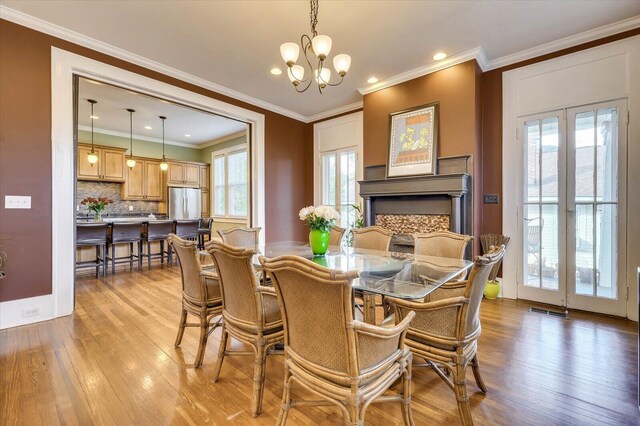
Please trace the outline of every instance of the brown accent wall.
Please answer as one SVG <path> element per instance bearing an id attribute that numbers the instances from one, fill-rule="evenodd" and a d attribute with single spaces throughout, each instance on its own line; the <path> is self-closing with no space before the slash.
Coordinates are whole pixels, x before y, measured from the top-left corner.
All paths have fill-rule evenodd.
<path id="1" fill-rule="evenodd" d="M 312 131 L 309 125 L 147 69 L 0 19 L 0 201 L 0 239 L 8 254 L 8 276 L 0 282 L 0 301 L 14 300 L 51 293 L 51 91 L 51 46 L 56 47 L 210 97 L 265 114 L 266 200 L 266 241 L 306 239 L 306 230 L 296 214 L 300 207 L 312 203 Z M 4 210 L 4 195 L 32 195 L 32 210 Z"/>
<path id="2" fill-rule="evenodd" d="M 482 74 L 482 131 L 483 174 L 482 192 L 500 194 L 502 199 L 502 105 L 502 73 L 507 71 L 580 51 L 640 34 L 640 28 L 632 30 L 558 51 L 545 55 L 486 72 Z M 497 205 L 482 205 L 482 211 L 483 223 L 481 233 L 502 233 L 502 204 Z"/>
<path id="3" fill-rule="evenodd" d="M 477 244 L 474 252 L 478 252 L 482 210 L 479 197 L 475 195 L 481 193 L 482 174 L 481 123 L 480 97 L 481 72 L 474 59 L 464 63 L 393 86 L 364 96 L 364 166 L 382 165 L 387 163 L 389 136 L 389 114 L 395 112 L 434 102 L 439 102 L 439 128 L 438 157 L 471 154 L 473 166 L 472 175 L 474 193 L 474 215 L 473 226 Z"/>

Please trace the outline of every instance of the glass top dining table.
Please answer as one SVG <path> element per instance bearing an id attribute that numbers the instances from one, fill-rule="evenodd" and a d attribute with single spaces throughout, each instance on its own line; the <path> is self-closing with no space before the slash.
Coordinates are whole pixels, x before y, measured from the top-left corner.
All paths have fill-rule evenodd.
<path id="1" fill-rule="evenodd" d="M 359 271 L 359 277 L 353 281 L 352 287 L 363 292 L 405 299 L 421 299 L 428 295 L 443 284 L 457 277 L 465 272 L 472 266 L 472 262 L 466 260 L 429 256 L 342 247 L 330 246 L 328 252 L 323 256 L 314 256 L 308 243 L 298 242 L 275 242 L 257 247 L 252 263 L 257 267 L 261 266 L 258 259 L 261 255 L 271 258 L 283 255 L 293 255 L 302 257 L 329 268 L 343 271 L 354 270 Z"/>

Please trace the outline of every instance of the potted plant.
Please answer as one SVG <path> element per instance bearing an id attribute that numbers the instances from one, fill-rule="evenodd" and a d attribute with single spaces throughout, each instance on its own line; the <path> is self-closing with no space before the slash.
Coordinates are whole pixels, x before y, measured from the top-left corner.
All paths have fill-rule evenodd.
<path id="1" fill-rule="evenodd" d="M 329 235 L 330 229 L 334 226 L 335 222 L 340 216 L 336 210 L 329 206 L 320 205 L 316 207 L 310 206 L 302 208 L 299 213 L 299 218 L 304 221 L 310 230 L 309 237 L 309 241 L 313 254 L 317 256 L 321 256 L 327 253 L 329 242 Z"/>
<path id="2" fill-rule="evenodd" d="M 347 244 L 350 248 L 353 244 L 353 230 L 363 228 L 365 225 L 364 218 L 362 214 L 361 206 L 354 204 L 350 205 L 353 207 L 357 214 L 357 218 L 350 229 L 347 238 Z"/>
<path id="3" fill-rule="evenodd" d="M 107 197 L 101 197 L 97 198 L 91 197 L 87 197 L 80 202 L 81 205 L 86 205 L 89 211 L 94 212 L 94 221 L 102 221 L 102 214 L 106 208 L 107 205 L 114 203 L 114 200 Z"/>

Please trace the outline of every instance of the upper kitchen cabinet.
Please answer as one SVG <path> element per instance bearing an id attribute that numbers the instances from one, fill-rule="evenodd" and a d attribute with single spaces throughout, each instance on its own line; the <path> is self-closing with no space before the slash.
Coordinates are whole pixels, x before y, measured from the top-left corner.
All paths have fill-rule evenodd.
<path id="1" fill-rule="evenodd" d="M 92 165 L 87 161 L 87 156 L 91 151 L 91 145 L 78 144 L 78 159 L 77 176 L 78 180 L 87 180 L 111 182 L 125 182 L 125 155 L 126 149 L 110 147 L 94 146 L 94 151 L 98 157 L 97 163 Z"/>
<path id="2" fill-rule="evenodd" d="M 200 166 L 200 178 L 199 185 L 201 189 L 205 190 L 209 190 L 210 188 L 210 167 L 207 165 L 204 165 Z"/>
<path id="3" fill-rule="evenodd" d="M 199 181 L 200 175 L 200 165 L 196 164 L 176 162 L 170 162 L 168 171 L 167 172 L 167 186 L 192 187 L 197 188 L 201 185 Z"/>
<path id="4" fill-rule="evenodd" d="M 122 200 L 128 200 L 162 201 L 164 198 L 163 183 L 163 174 L 161 170 L 159 161 L 150 160 L 136 159 L 136 163 L 133 169 L 127 169 L 126 180 L 122 188 Z"/>

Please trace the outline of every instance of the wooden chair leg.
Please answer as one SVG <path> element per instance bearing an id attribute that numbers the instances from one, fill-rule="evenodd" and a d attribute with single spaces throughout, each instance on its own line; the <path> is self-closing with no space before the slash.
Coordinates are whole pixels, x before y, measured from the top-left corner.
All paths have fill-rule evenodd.
<path id="1" fill-rule="evenodd" d="M 112 274 L 115 274 L 115 244 L 112 244 L 111 247 L 112 254 L 111 258 L 112 270 Z"/>
<path id="2" fill-rule="evenodd" d="M 405 425 L 413 426 L 414 424 L 411 407 L 411 388 L 412 366 L 412 357 L 410 356 L 408 357 L 406 369 L 403 374 L 402 379 L 402 392 L 403 400 L 401 401 L 402 407 L 402 411 L 403 421 Z"/>
<path id="3" fill-rule="evenodd" d="M 97 279 L 99 275 L 100 263 L 100 246 L 98 245 L 95 246 L 96 252 L 96 264 L 95 268 L 96 268 L 95 274 L 95 278 Z"/>
<path id="4" fill-rule="evenodd" d="M 130 271 L 132 271 L 133 267 L 133 243 L 130 243 L 130 252 L 129 259 L 130 267 Z"/>
<path id="5" fill-rule="evenodd" d="M 207 343 L 208 340 L 210 324 L 207 320 L 206 313 L 203 313 L 200 319 L 200 336 L 199 345 L 196 357 L 194 364 L 194 368 L 199 368 L 202 364 Z"/>
<path id="6" fill-rule="evenodd" d="M 251 406 L 251 412 L 253 417 L 257 417 L 262 411 L 262 403 L 264 387 L 266 355 L 265 346 L 260 342 L 256 350 L 255 361 L 253 391 Z M 262 337 L 258 338 L 262 340 Z"/>
<path id="7" fill-rule="evenodd" d="M 151 267 L 151 245 L 150 241 L 147 241 L 147 252 L 148 268 L 150 271 Z"/>
<path id="8" fill-rule="evenodd" d="M 277 420 L 276 425 L 281 426 L 285 426 L 287 419 L 289 410 L 291 407 L 291 394 L 292 380 L 290 380 L 290 373 L 288 365 L 285 359 L 284 368 L 284 384 L 282 401 L 279 413 Z"/>
<path id="9" fill-rule="evenodd" d="M 107 257 L 108 253 L 107 249 L 107 245 L 105 244 L 106 245 L 102 245 L 102 258 L 101 263 L 102 261 L 102 267 L 103 277 L 106 277 L 106 272 L 108 264 L 107 261 Z"/>
<path id="10" fill-rule="evenodd" d="M 473 424 L 466 383 L 466 367 L 461 365 L 457 364 L 453 373 L 454 391 L 456 396 L 459 415 L 461 422 L 463 426 L 472 426 Z"/>
<path id="11" fill-rule="evenodd" d="M 220 373 L 226 352 L 226 349 L 228 341 L 228 334 L 225 326 L 223 322 L 221 333 L 221 337 L 217 361 L 213 377 L 212 378 L 212 382 L 216 382 L 219 378 Z"/>
<path id="12" fill-rule="evenodd" d="M 486 394 L 487 392 L 487 388 L 483 380 L 480 372 L 479 363 L 478 359 L 476 354 L 472 360 L 471 363 L 472 369 L 474 376 L 476 382 L 481 391 Z"/>
<path id="13" fill-rule="evenodd" d="M 137 256 L 138 264 L 138 271 L 141 271 L 142 269 L 142 242 L 140 239 L 137 243 L 138 253 L 138 258 Z"/>
<path id="14" fill-rule="evenodd" d="M 184 309 L 183 308 L 181 315 L 178 332 L 174 346 L 179 347 L 181 343 L 184 333 L 186 326 L 188 312 Z"/>
<path id="15" fill-rule="evenodd" d="M 159 241 L 160 247 L 160 256 L 161 254 L 160 260 L 161 264 L 164 264 L 165 249 L 164 245 L 164 241 L 162 240 Z"/>

